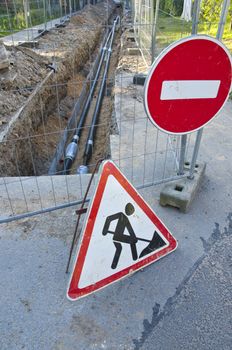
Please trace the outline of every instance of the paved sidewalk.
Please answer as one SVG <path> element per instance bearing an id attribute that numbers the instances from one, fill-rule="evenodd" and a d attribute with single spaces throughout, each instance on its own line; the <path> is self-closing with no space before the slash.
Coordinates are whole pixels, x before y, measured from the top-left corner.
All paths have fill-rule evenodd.
<path id="1" fill-rule="evenodd" d="M 17 32 L 13 33 L 10 35 L 1 38 L 4 44 L 9 46 L 14 45 L 18 45 L 18 44 L 32 41 L 36 39 L 41 35 L 41 31 L 50 30 L 55 27 L 55 26 L 64 22 L 69 17 L 65 16 L 64 17 L 55 19 L 27 29 Z"/>

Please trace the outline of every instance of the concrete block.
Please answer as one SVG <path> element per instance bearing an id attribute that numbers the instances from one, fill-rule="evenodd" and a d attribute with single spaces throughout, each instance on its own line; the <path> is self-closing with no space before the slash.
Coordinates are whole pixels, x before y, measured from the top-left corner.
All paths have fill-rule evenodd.
<path id="1" fill-rule="evenodd" d="M 140 48 L 135 48 L 137 47 L 133 48 L 127 48 L 127 54 L 129 55 L 136 56 L 141 55 L 141 53 L 139 49 Z"/>
<path id="2" fill-rule="evenodd" d="M 160 194 L 160 205 L 164 206 L 169 205 L 180 209 L 180 211 L 184 213 L 188 212 L 190 206 L 197 192 L 202 179 L 205 172 L 206 163 L 196 164 L 196 165 L 193 179 L 183 178 L 179 180 L 173 181 L 165 186 L 162 190 Z M 185 171 L 188 171 L 190 167 L 190 163 L 186 161 L 185 166 Z"/>
<path id="3" fill-rule="evenodd" d="M 133 84 L 138 85 L 142 85 L 142 87 L 145 83 L 146 77 L 148 77 L 144 74 L 135 74 L 133 78 Z"/>

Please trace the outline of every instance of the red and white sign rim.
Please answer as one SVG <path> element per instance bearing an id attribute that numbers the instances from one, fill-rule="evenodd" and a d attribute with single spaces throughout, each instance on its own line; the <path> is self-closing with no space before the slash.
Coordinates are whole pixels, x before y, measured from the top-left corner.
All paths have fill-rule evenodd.
<path id="1" fill-rule="evenodd" d="M 207 35 L 195 35 L 193 36 L 187 37 L 179 40 L 171 44 L 165 49 L 161 52 L 154 62 L 146 78 L 144 86 L 145 86 L 144 91 L 144 107 L 147 115 L 153 125 L 154 125 L 160 130 L 171 135 L 182 135 L 189 134 L 193 132 L 197 131 L 209 124 L 220 112 L 224 106 L 227 101 L 228 98 L 231 90 L 231 86 L 225 99 L 224 102 L 221 107 L 213 117 L 203 125 L 199 127 L 189 131 L 185 132 L 179 132 L 177 133 L 166 130 L 159 126 L 154 120 L 150 114 L 149 111 L 147 100 L 147 95 L 150 81 L 152 77 L 154 71 L 163 58 L 165 56 L 173 49 L 177 46 L 186 42 L 189 41 L 202 39 L 203 40 L 207 40 L 213 42 L 218 45 L 225 51 L 229 58 L 232 67 L 232 60 L 231 55 L 229 51 L 225 45 L 217 39 L 209 36 Z"/>
<path id="2" fill-rule="evenodd" d="M 89 206 L 82 232 L 82 236 L 78 245 L 76 256 L 68 286 L 67 297 L 69 300 L 74 301 L 92 293 L 120 280 L 144 267 L 149 265 L 172 252 L 176 249 L 178 244 L 174 237 L 170 233 L 166 226 L 163 223 L 156 215 L 149 205 L 144 200 L 136 190 L 114 164 L 112 161 L 104 161 L 99 172 L 99 180 L 92 200 Z M 112 275 L 90 286 L 81 289 L 77 288 L 79 291 L 79 295 L 73 298 L 69 296 L 69 292 L 72 280 L 79 261 L 79 270 L 80 274 L 77 282 L 79 283 L 81 273 L 93 231 L 94 223 L 96 221 L 89 223 L 88 219 L 90 215 L 91 211 L 95 210 L 96 212 L 95 220 L 96 220 L 98 209 L 92 208 L 101 201 L 106 183 L 109 175 L 114 175 L 123 187 L 128 185 L 131 197 L 138 202 L 137 203 L 141 208 L 141 204 L 145 205 L 145 209 L 153 218 L 155 217 L 160 226 L 163 230 L 162 234 L 169 243 L 169 245 L 163 248 L 143 259 L 122 270 L 112 274 Z M 106 170 L 103 176 L 101 175 L 105 166 Z M 84 254 L 80 257 L 80 252 L 84 250 Z"/>

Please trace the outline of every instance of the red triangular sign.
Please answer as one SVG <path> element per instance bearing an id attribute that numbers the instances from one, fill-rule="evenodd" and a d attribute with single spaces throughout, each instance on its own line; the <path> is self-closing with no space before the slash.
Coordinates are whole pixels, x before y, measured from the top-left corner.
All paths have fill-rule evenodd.
<path id="1" fill-rule="evenodd" d="M 97 186 L 91 202 L 88 209 L 82 235 L 70 280 L 67 293 L 67 297 L 71 300 L 76 300 L 100 289 L 152 263 L 173 251 L 177 246 L 177 242 L 157 216 L 115 165 L 110 161 L 105 161 L 102 165 Z"/>

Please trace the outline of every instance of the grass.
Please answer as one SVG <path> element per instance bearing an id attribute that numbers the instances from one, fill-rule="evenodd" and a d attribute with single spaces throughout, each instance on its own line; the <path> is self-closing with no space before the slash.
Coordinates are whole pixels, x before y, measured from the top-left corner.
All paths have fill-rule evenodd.
<path id="1" fill-rule="evenodd" d="M 171 43 L 181 38 L 186 36 L 191 35 L 192 22 L 188 22 L 184 21 L 179 18 L 175 17 L 168 17 L 160 16 L 158 21 L 157 40 L 158 45 L 160 50 L 167 46 Z M 217 32 L 218 24 L 216 23 L 211 24 L 209 23 L 200 23 L 198 29 L 198 34 L 206 34 L 215 37 Z M 232 32 L 230 29 L 230 24 L 228 20 L 225 26 L 223 37 L 223 42 L 232 53 Z"/>

